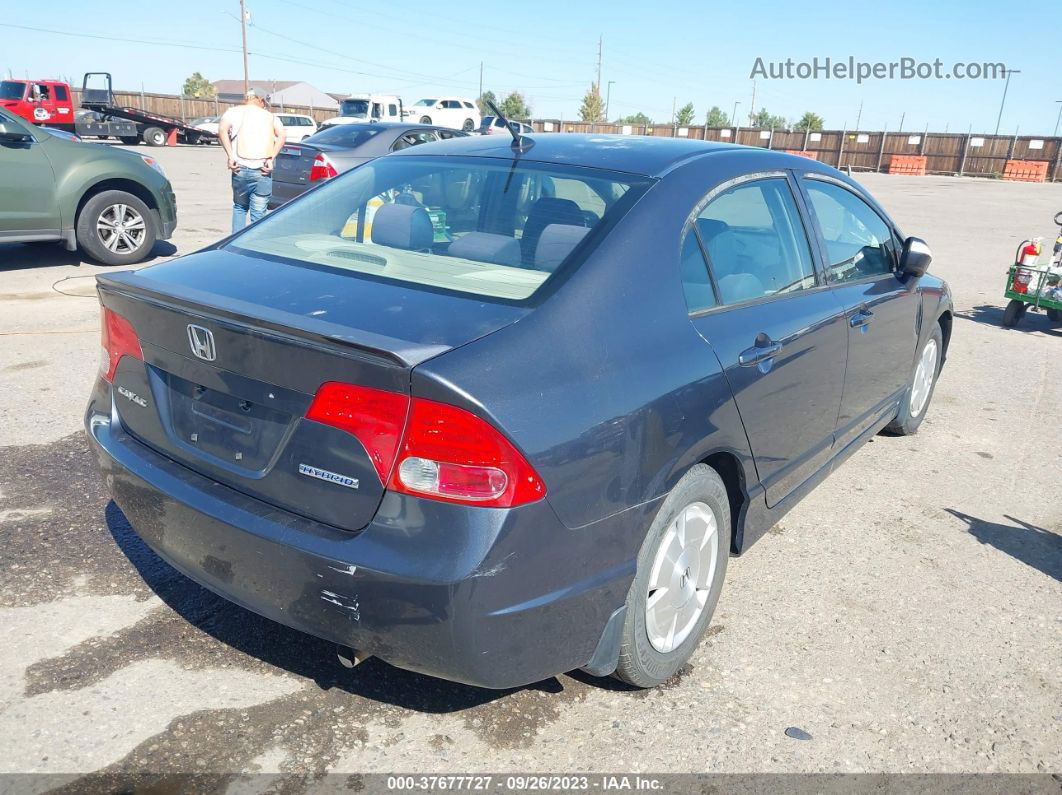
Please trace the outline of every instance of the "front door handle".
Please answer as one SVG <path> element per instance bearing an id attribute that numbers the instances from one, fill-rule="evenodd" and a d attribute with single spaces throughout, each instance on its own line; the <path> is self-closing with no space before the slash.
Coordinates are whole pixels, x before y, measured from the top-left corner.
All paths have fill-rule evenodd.
<path id="1" fill-rule="evenodd" d="M 738 362 L 740 366 L 748 367 L 755 366 L 764 361 L 773 358 L 782 348 L 782 343 L 773 341 L 768 338 L 764 340 L 758 339 L 756 345 L 747 349 L 739 354 L 738 358 Z"/>

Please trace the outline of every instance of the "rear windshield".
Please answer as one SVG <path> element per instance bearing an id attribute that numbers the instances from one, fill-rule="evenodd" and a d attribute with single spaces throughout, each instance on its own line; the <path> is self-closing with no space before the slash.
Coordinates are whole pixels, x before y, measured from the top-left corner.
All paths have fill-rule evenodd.
<path id="1" fill-rule="evenodd" d="M 382 128 L 377 125 L 343 124 L 334 124 L 323 129 L 306 139 L 309 143 L 325 143 L 333 145 L 353 148 L 362 145 L 381 132 Z"/>
<path id="2" fill-rule="evenodd" d="M 0 84 L 0 99 L 7 100 L 18 100 L 22 99 L 25 88 L 25 84 L 21 82 L 7 81 L 2 81 Z"/>
<path id="3" fill-rule="evenodd" d="M 483 158 L 445 158 L 426 156 L 386 157 L 362 165 L 293 202 L 237 237 L 227 247 L 399 282 L 508 300 L 526 300 L 577 251 L 596 227 L 623 214 L 646 187 L 637 177 L 598 170 Z"/>

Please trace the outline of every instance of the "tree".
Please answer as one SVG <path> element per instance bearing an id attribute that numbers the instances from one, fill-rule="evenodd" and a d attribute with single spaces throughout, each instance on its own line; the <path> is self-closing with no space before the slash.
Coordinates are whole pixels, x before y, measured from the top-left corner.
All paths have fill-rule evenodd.
<path id="1" fill-rule="evenodd" d="M 493 91 L 488 90 L 483 92 L 476 102 L 481 115 L 493 115 L 493 112 L 486 103 L 489 101 L 497 104 L 497 98 Z"/>
<path id="2" fill-rule="evenodd" d="M 580 117 L 581 121 L 596 122 L 604 120 L 604 102 L 599 91 L 599 87 L 597 83 L 592 83 L 590 88 L 585 95 L 579 110 Z"/>
<path id="3" fill-rule="evenodd" d="M 531 116 L 531 109 L 526 103 L 524 96 L 518 91 L 514 90 L 503 100 L 499 107 L 507 119 L 529 119 Z"/>
<path id="4" fill-rule="evenodd" d="M 215 96 L 215 88 L 200 72 L 194 72 L 191 76 L 186 79 L 183 86 L 183 95 L 187 97 L 204 97 L 209 98 Z"/>
<path id="5" fill-rule="evenodd" d="M 689 102 L 678 110 L 675 121 L 676 125 L 683 127 L 688 126 L 693 123 L 695 112 L 693 103 Z"/>
<path id="6" fill-rule="evenodd" d="M 623 125 L 652 125 L 652 120 L 645 114 L 641 112 L 633 114 L 617 119 L 616 123 Z"/>
<path id="7" fill-rule="evenodd" d="M 765 108 L 761 108 L 761 110 L 753 116 L 751 126 L 756 128 L 767 129 L 775 129 L 787 127 L 787 123 L 784 117 L 770 114 Z"/>
<path id="8" fill-rule="evenodd" d="M 808 111 L 794 124 L 794 129 L 802 131 L 807 130 L 815 131 L 823 129 L 824 125 L 824 119 L 814 112 Z"/>
<path id="9" fill-rule="evenodd" d="M 709 127 L 730 127 L 731 121 L 726 113 L 717 106 L 712 106 L 706 116 L 706 125 Z"/>

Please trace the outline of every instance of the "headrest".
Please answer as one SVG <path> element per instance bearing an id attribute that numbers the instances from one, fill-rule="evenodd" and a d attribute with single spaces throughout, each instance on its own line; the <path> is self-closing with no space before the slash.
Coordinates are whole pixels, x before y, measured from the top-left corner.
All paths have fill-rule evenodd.
<path id="1" fill-rule="evenodd" d="M 517 267 L 521 265 L 521 248 L 517 239 L 504 235 L 481 232 L 469 232 L 458 238 L 449 246 L 448 255 L 481 262 Z"/>
<path id="2" fill-rule="evenodd" d="M 401 204 L 386 204 L 378 208 L 372 220 L 371 238 L 373 243 L 401 249 L 422 251 L 430 248 L 434 238 L 434 231 L 430 217 L 424 208 Z"/>
<path id="3" fill-rule="evenodd" d="M 738 273 L 724 276 L 718 279 L 718 284 L 721 295 L 722 302 L 728 304 L 762 297 L 765 293 L 763 282 L 753 274 L 743 273 Z"/>
<path id="4" fill-rule="evenodd" d="M 587 227 L 563 224 L 549 224 L 543 231 L 537 244 L 534 262 L 535 269 L 551 272 L 559 266 L 590 230 Z"/>

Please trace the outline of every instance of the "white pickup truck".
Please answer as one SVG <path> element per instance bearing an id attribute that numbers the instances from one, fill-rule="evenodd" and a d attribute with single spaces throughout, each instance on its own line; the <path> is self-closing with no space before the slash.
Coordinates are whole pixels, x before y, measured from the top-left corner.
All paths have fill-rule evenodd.
<path id="1" fill-rule="evenodd" d="M 396 122 L 403 122 L 403 109 L 402 100 L 396 95 L 354 94 L 340 101 L 339 115 L 323 121 L 320 126 L 324 127 L 338 124 L 361 123 L 373 121 Z"/>

